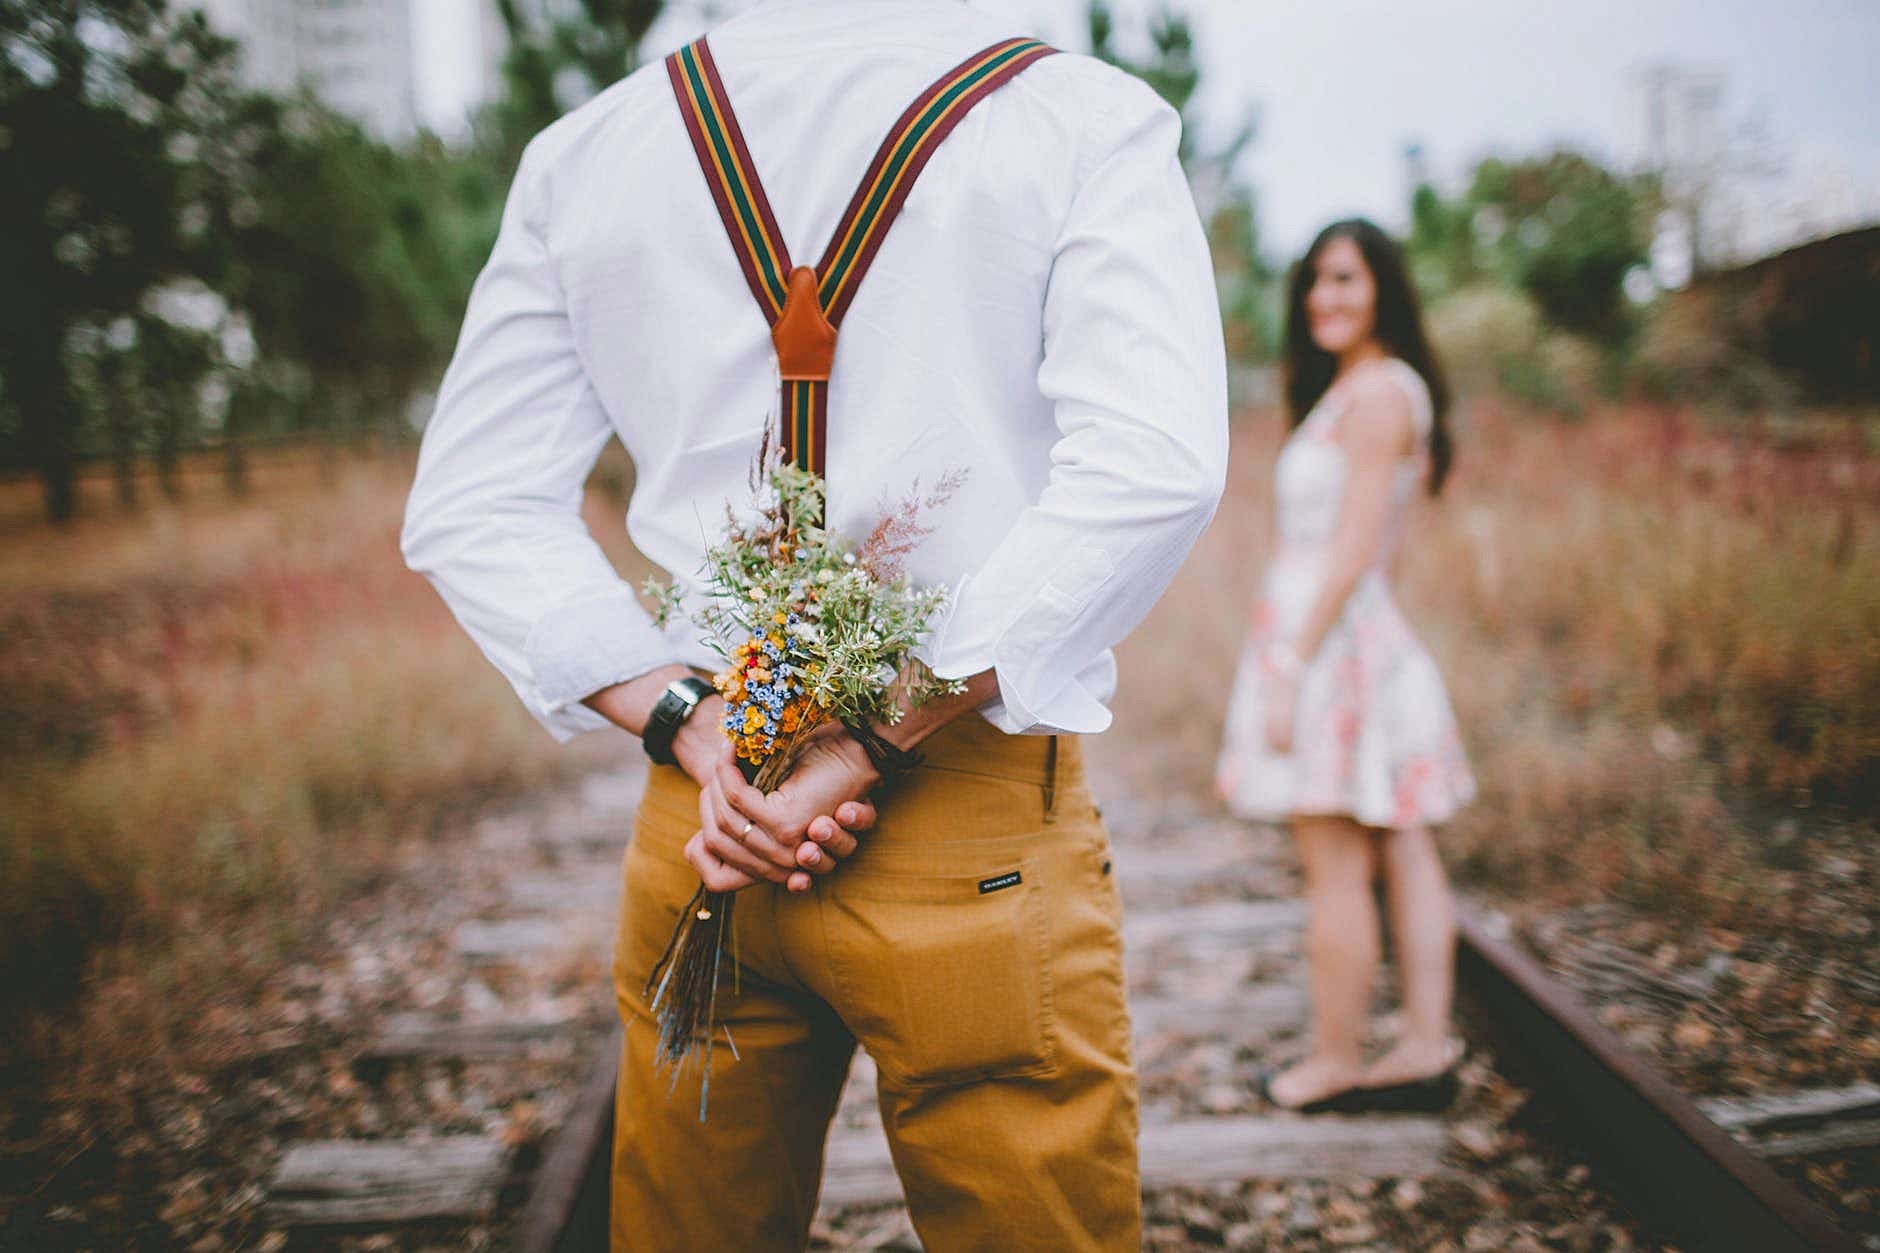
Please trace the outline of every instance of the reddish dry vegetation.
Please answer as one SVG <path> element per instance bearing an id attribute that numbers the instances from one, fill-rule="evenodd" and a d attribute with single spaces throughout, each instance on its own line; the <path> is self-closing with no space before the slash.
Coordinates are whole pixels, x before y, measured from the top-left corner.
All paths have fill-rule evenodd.
<path id="1" fill-rule="evenodd" d="M 0 862 L 10 906 L 0 929 L 0 989 L 9 1008 L 60 1002 L 89 986 L 73 1009 L 6 1034 L 47 1050 L 66 1030 L 83 1029 L 103 1056 L 111 1039 L 128 1036 L 140 1051 L 181 1045 L 197 1007 L 263 977 L 316 927 L 324 911 L 380 876 L 402 844 L 458 829 L 462 812 L 622 749 L 597 735 L 564 752 L 527 715 L 422 578 L 405 569 L 396 542 L 412 461 L 402 455 L 326 464 L 285 457 L 261 466 L 252 496 L 236 503 L 205 481 L 183 502 L 120 517 L 105 503 L 67 533 L 28 522 L 23 500 L 0 500 L 0 515 L 14 519 L 0 535 L 0 747 L 10 764 L 0 788 L 6 831 Z M 616 507 L 599 492 L 590 501 L 590 526 L 604 532 Z M 635 559 L 616 541 L 615 558 L 631 573 Z"/>
<path id="2" fill-rule="evenodd" d="M 1869 828 L 1880 808 L 1880 462 L 1859 425 L 1824 426 L 1810 442 L 1787 447 L 1708 430 L 1678 414 L 1639 408 L 1609 410 L 1572 424 L 1478 404 L 1458 415 L 1459 469 L 1440 499 L 1422 504 L 1398 564 L 1397 582 L 1408 612 L 1444 670 L 1484 796 L 1443 837 L 1462 876 L 1499 892 L 1586 901 L 1614 894 L 1718 921 L 1779 920 L 1787 911 L 1783 876 L 1768 873 L 1769 830 L 1784 822 L 1812 834 Z M 1271 470 L 1282 432 L 1277 414 L 1249 413 L 1238 419 L 1229 489 L 1218 516 L 1161 604 L 1123 647 L 1116 731 L 1092 747 L 1136 792 L 1207 792 L 1229 680 L 1271 541 Z"/>
<path id="3" fill-rule="evenodd" d="M 282 459 L 258 466 L 254 495 L 233 503 L 203 481 L 185 503 L 119 518 L 99 499 L 91 519 L 62 534 L 34 524 L 30 489 L 0 488 L 0 745 L 4 749 L 0 1001 L 10 1010 L 0 1081 L 47 1083 L 34 1107 L 101 1128 L 139 1120 L 137 1092 L 255 1047 L 240 1025 L 330 916 L 428 838 L 447 856 L 467 808 L 630 748 L 617 736 L 593 736 L 561 749 L 531 721 L 422 579 L 403 568 L 395 540 L 412 463 L 403 455 L 329 466 Z M 1726 437 L 1656 411 L 1607 411 L 1575 424 L 1478 407 L 1460 415 L 1460 470 L 1442 499 L 1422 507 L 1398 572 L 1405 603 L 1447 675 L 1484 795 L 1443 837 L 1459 875 L 1479 889 L 1553 905 L 1622 899 L 1712 942 L 1778 937 L 1816 956 L 1853 951 L 1873 904 L 1880 717 L 1880 583 L 1874 576 L 1880 462 L 1857 427 L 1840 426 L 1802 447 Z M 1116 728 L 1090 745 L 1110 789 L 1148 798 L 1206 797 L 1228 681 L 1270 542 L 1271 472 L 1280 419 L 1257 411 L 1238 418 L 1228 499 L 1164 601 L 1124 646 Z M 646 572 L 618 528 L 624 468 L 605 462 L 587 521 L 629 579 Z M 63 1000 L 63 1009 L 19 1015 L 22 1004 Z M 59 1163 L 33 1159 L 28 1189 Z"/>
<path id="4" fill-rule="evenodd" d="M 529 786 L 577 762 L 536 727 L 423 581 L 403 568 L 395 542 L 411 461 L 404 456 L 321 463 L 285 455 L 257 467 L 254 494 L 233 503 L 203 480 L 185 503 L 121 518 L 96 499 L 91 519 L 62 534 L 32 523 L 30 488 L 1 491 L 0 746 L 8 755 L 0 874 L 13 890 L 0 955 L 9 994 L 66 990 L 103 940 L 131 937 L 138 969 L 165 971 L 164 946 L 193 932 L 226 936 L 230 917 L 264 917 L 271 936 L 372 875 L 388 849 L 490 795 Z M 1422 508 L 1399 566 L 1404 599 L 1448 678 L 1485 794 L 1446 837 L 1463 874 L 1508 892 L 1621 893 L 1722 918 L 1772 907 L 1766 829 L 1784 819 L 1804 832 L 1873 819 L 1880 782 L 1880 579 L 1874 579 L 1880 460 L 1847 423 L 1798 448 L 1716 434 L 1674 414 L 1630 408 L 1571 424 L 1478 406 L 1459 415 L 1460 468 L 1443 498 Z M 1236 420 L 1234 465 L 1222 510 L 1161 605 L 1123 647 L 1117 729 L 1091 746 L 1139 794 L 1206 793 L 1227 682 L 1270 543 L 1271 467 L 1281 432 L 1276 414 L 1252 411 Z M 631 579 L 645 571 L 617 526 L 624 466 L 605 460 L 589 503 L 589 524 Z"/>
<path id="5" fill-rule="evenodd" d="M 1626 1040 L 1690 1092 L 1739 1094 L 1868 1081 L 1880 1074 L 1880 984 L 1870 972 L 1880 922 L 1880 564 L 1880 463 L 1870 429 L 1827 424 L 1806 444 L 1728 437 L 1671 414 L 1638 409 L 1602 412 L 1577 425 L 1477 407 L 1460 416 L 1460 469 L 1440 501 L 1424 503 L 1399 562 L 1397 582 L 1409 614 L 1442 665 L 1483 794 L 1440 838 L 1465 888 L 1513 916 L 1519 935 Z M 1237 425 L 1230 486 L 1219 515 L 1161 604 L 1123 647 L 1116 729 L 1092 742 L 1092 757 L 1115 789 L 1144 797 L 1201 796 L 1205 806 L 1228 683 L 1271 541 L 1271 472 L 1281 433 L 1278 415 L 1250 414 Z M 1782 1169 L 1853 1229 L 1874 1225 L 1874 1153 L 1796 1159 Z"/>

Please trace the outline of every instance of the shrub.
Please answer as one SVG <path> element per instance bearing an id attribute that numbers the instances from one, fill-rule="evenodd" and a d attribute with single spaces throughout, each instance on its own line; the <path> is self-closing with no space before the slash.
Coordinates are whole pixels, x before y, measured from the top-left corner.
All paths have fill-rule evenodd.
<path id="1" fill-rule="evenodd" d="M 1520 292 L 1496 286 L 1478 285 L 1466 287 L 1431 307 L 1428 324 L 1443 362 L 1460 391 L 1482 395 L 1498 392 L 1552 410 L 1578 416 L 1606 390 L 1607 365 L 1604 352 L 1590 340 L 1545 326 L 1537 303 Z"/>
<path id="2" fill-rule="evenodd" d="M 1746 329 L 1739 324 L 1731 303 L 1712 292 L 1687 291 L 1665 298 L 1653 309 L 1629 366 L 1630 380 L 1645 398 L 1693 403 L 1734 416 L 1792 410 L 1798 394 L 1794 385 L 1746 345 Z"/>

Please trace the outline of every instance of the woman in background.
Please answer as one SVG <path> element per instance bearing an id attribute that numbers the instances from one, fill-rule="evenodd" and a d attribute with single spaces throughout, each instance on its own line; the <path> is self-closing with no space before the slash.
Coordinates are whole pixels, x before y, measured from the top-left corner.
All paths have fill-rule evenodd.
<path id="1" fill-rule="evenodd" d="M 1397 246 L 1369 221 L 1349 219 L 1323 230 L 1292 274 L 1286 331 L 1286 394 L 1293 427 L 1275 466 L 1279 541 L 1237 674 L 1216 778 L 1229 809 L 1243 818 L 1289 822 L 1299 851 L 1310 912 L 1307 933 L 1312 998 L 1312 1048 L 1306 1059 L 1261 1079 L 1262 1092 L 1273 1105 L 1309 1112 L 1441 1107 L 1453 1099 L 1461 1048 L 1450 1036 L 1455 907 L 1431 832 L 1476 793 L 1441 676 L 1393 598 L 1386 576 L 1418 484 L 1437 494 L 1451 462 L 1446 392 Z M 1380 924 L 1372 886 L 1381 871 L 1403 994 L 1403 1031 L 1392 1047 L 1367 1066 L 1363 1053 L 1366 1018 L 1380 956 Z"/>

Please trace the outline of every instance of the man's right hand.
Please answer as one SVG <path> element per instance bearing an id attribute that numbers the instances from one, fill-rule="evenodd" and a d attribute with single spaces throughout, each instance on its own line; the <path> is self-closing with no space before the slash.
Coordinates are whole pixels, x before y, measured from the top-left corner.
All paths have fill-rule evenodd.
<path id="1" fill-rule="evenodd" d="M 685 854 L 710 890 L 731 893 L 761 880 L 783 883 L 793 892 L 808 891 L 812 875 L 826 874 L 855 849 L 854 833 L 870 829 L 876 820 L 875 809 L 857 794 L 843 802 L 837 787 L 830 812 L 812 817 L 807 824 L 772 810 L 765 797 L 745 782 L 721 726 L 725 709 L 723 698 L 714 692 L 704 698 L 675 734 L 672 751 L 679 765 L 700 787 L 701 829 L 685 845 Z M 596 693 L 582 702 L 636 736 L 641 734 L 653 704 L 672 681 L 697 672 L 674 663 Z"/>
<path id="2" fill-rule="evenodd" d="M 675 755 L 700 786 L 701 829 L 685 845 L 685 855 L 710 890 L 731 893 L 761 880 L 780 883 L 793 893 L 807 892 L 813 877 L 829 873 L 856 848 L 855 834 L 873 827 L 878 814 L 864 798 L 866 785 L 849 786 L 835 779 L 831 788 L 816 789 L 813 778 L 827 773 L 822 755 L 808 753 L 785 785 L 827 796 L 829 812 L 803 817 L 789 813 L 777 798 L 766 797 L 743 779 L 731 745 L 716 728 L 724 707 L 721 697 L 712 696 L 681 729 L 681 740 L 697 725 L 711 732 L 687 745 L 675 740 Z"/>

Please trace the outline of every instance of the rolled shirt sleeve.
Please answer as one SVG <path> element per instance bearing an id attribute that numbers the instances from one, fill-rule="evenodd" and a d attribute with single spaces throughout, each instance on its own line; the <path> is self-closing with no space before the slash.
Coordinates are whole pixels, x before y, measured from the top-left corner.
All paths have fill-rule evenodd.
<path id="1" fill-rule="evenodd" d="M 561 288 L 544 239 L 547 192 L 538 138 L 524 152 L 489 260 L 473 286 L 460 335 L 424 434 L 400 536 L 404 561 L 433 585 L 467 634 L 510 683 L 526 707 L 559 742 L 612 724 L 579 701 L 595 692 L 679 659 L 680 654 L 650 618 L 587 530 L 580 516 L 583 484 L 613 431 L 577 353 Z"/>
<path id="2" fill-rule="evenodd" d="M 1115 683 L 1110 649 L 1147 615 L 1212 517 L 1225 483 L 1228 437 L 1224 348 L 1210 257 L 1194 202 L 1178 159 L 1180 117 L 1146 87 L 1132 81 L 1116 105 L 1091 125 L 1098 139 L 1056 242 L 1044 313 L 1045 344 L 1037 384 L 1054 407 L 1058 430 L 1046 487 L 981 566 L 961 580 L 929 663 L 940 677 L 962 677 L 991 668 L 998 678 L 999 698 L 981 711 L 1008 733 L 1099 732 L 1112 718 L 1102 698 Z"/>

